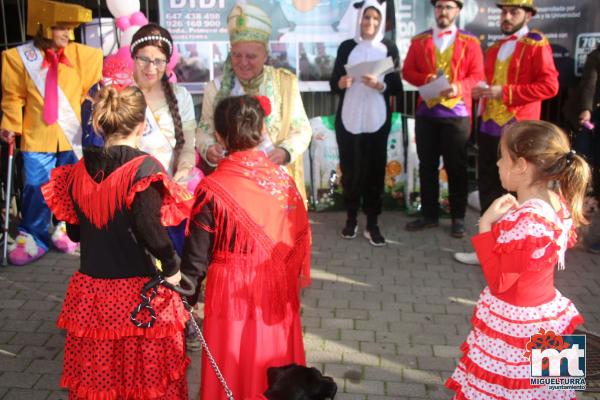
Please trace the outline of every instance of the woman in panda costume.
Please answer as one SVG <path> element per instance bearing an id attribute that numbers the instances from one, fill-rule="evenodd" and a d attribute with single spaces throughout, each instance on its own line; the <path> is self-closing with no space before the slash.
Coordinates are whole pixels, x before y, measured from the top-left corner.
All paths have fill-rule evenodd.
<path id="1" fill-rule="evenodd" d="M 336 136 L 338 145 L 345 205 L 347 212 L 346 224 L 341 233 L 344 239 L 355 239 L 358 229 L 357 216 L 362 201 L 362 208 L 367 216 L 367 224 L 364 235 L 373 246 L 385 246 L 385 240 L 378 226 L 378 216 L 381 212 L 387 154 L 387 141 L 391 126 L 391 114 L 389 97 L 402 93 L 402 83 L 399 71 L 399 53 L 395 44 L 384 38 L 386 7 L 386 1 L 367 0 L 353 4 L 359 10 L 355 38 L 342 42 L 339 48 L 330 82 L 332 92 L 341 95 L 336 116 Z M 384 76 L 365 75 L 357 80 L 346 74 L 345 65 L 382 60 L 391 56 L 396 69 Z"/>

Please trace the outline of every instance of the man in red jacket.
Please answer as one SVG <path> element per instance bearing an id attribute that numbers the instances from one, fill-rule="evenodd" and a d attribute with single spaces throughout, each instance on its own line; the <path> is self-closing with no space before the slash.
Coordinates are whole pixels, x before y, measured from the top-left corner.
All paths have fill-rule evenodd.
<path id="1" fill-rule="evenodd" d="M 419 87 L 444 75 L 450 84 L 450 88 L 443 90 L 434 98 L 425 100 L 420 97 L 416 112 L 416 140 L 418 157 L 422 207 L 422 216 L 406 225 L 406 230 L 413 231 L 438 226 L 439 160 L 442 155 L 448 176 L 450 209 L 452 218 L 451 235 L 459 238 L 465 236 L 464 218 L 467 200 L 467 159 L 466 144 L 470 133 L 472 109 L 471 89 L 484 79 L 483 56 L 478 39 L 471 33 L 457 28 L 455 24 L 463 5 L 463 0 L 430 0 L 434 7 L 436 26 L 414 37 L 403 66 L 403 78 L 412 84 Z"/>
<path id="2" fill-rule="evenodd" d="M 534 5 L 534 0 L 501 0 L 496 4 L 501 10 L 501 31 L 506 36 L 489 47 L 486 53 L 485 71 L 487 84 L 474 88 L 472 94 L 481 101 L 481 121 L 478 139 L 478 187 L 482 214 L 495 199 L 504 193 L 498 174 L 497 162 L 499 141 L 504 127 L 516 121 L 525 120 L 536 120 L 540 118 L 542 100 L 550 99 L 556 95 L 559 87 L 558 76 L 549 42 L 541 32 L 529 29 L 527 25 L 537 11 Z M 462 263 L 479 264 L 475 253 L 456 253 L 455 258 Z"/>

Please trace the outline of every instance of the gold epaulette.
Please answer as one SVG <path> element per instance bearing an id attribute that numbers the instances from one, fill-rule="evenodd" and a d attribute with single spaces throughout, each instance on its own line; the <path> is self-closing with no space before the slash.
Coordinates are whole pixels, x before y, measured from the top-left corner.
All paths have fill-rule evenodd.
<path id="1" fill-rule="evenodd" d="M 536 30 L 532 30 L 525 35 L 522 40 L 525 44 L 533 46 L 545 46 L 549 44 L 548 40 L 547 39 L 541 32 Z"/>
<path id="2" fill-rule="evenodd" d="M 474 34 L 470 32 L 458 29 L 457 34 L 464 40 L 470 40 L 475 42 L 480 45 L 480 41 L 478 37 Z"/>
<path id="3" fill-rule="evenodd" d="M 427 38 L 432 36 L 432 32 L 434 32 L 430 29 L 428 30 L 427 30 L 418 34 L 411 39 L 411 41 L 416 41 L 424 39 L 428 39 Z"/>

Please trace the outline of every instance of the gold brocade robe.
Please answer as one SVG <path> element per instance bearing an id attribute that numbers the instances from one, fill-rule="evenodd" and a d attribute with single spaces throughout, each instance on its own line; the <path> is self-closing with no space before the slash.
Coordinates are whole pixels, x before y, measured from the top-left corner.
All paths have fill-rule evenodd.
<path id="1" fill-rule="evenodd" d="M 306 200 L 303 165 L 303 154 L 310 143 L 312 132 L 302 101 L 298 87 L 298 81 L 294 74 L 282 68 L 274 68 L 270 66 L 264 66 L 264 78 L 258 89 L 258 94 L 266 96 L 271 100 L 272 112 L 265 120 L 266 127 L 270 138 L 275 146 L 285 149 L 290 155 L 290 163 L 285 166 L 293 178 L 302 196 Z M 216 143 L 213 117 L 216 105 L 214 100 L 219 89 L 217 82 L 211 81 L 205 89 L 200 122 L 196 134 L 196 145 L 199 152 L 205 161 L 207 148 Z"/>

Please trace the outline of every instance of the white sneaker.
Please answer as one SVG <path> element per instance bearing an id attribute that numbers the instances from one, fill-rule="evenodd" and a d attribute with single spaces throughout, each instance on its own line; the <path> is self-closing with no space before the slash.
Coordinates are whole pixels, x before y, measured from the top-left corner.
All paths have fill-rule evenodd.
<path id="1" fill-rule="evenodd" d="M 470 193 L 469 192 L 467 199 L 467 204 L 472 208 L 477 211 L 481 211 L 481 207 L 479 197 L 479 191 L 474 191 Z"/>
<path id="2" fill-rule="evenodd" d="M 464 264 L 471 265 L 480 265 L 477 255 L 475 252 L 456 252 L 458 253 L 454 253 L 454 259 L 459 262 Z"/>

